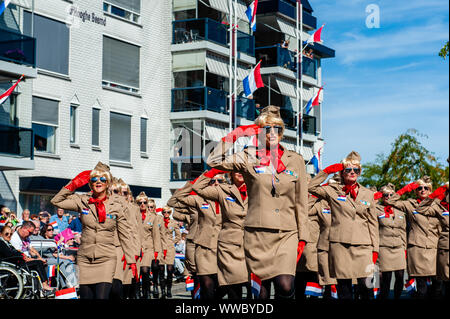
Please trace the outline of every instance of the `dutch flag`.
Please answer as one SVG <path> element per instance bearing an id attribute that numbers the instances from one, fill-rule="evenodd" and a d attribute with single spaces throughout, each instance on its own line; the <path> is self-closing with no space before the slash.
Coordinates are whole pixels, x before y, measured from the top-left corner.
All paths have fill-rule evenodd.
<path id="1" fill-rule="evenodd" d="M 256 17 L 258 2 L 258 0 L 256 0 L 252 2 L 246 11 L 246 14 L 249 20 L 250 25 L 252 30 L 255 32 L 256 30 Z"/>
<path id="2" fill-rule="evenodd" d="M 247 98 L 253 95 L 254 92 L 258 89 L 264 87 L 264 84 L 262 78 L 260 68 L 260 66 L 261 60 L 257 65 L 243 81 L 244 93 Z"/>
<path id="3" fill-rule="evenodd" d="M 56 231 L 58 229 L 58 225 L 57 221 L 55 221 L 48 224 L 51 225 Z"/>
<path id="4" fill-rule="evenodd" d="M 236 201 L 233 197 L 229 196 L 225 198 L 227 199 L 226 200 L 230 201 L 231 202 L 236 202 Z"/>
<path id="5" fill-rule="evenodd" d="M 331 214 L 331 210 L 329 209 L 323 209 L 322 212 L 324 214 Z"/>
<path id="6" fill-rule="evenodd" d="M 346 196 L 338 196 L 337 200 L 345 202 L 346 200 Z"/>
<path id="7" fill-rule="evenodd" d="M 445 211 L 441 214 L 444 216 L 449 216 L 449 212 L 447 211 Z"/>
<path id="8" fill-rule="evenodd" d="M 334 299 L 338 299 L 338 295 L 336 285 L 331 285 L 331 297 Z"/>
<path id="9" fill-rule="evenodd" d="M 47 276 L 49 279 L 55 276 L 56 274 L 56 265 L 48 265 L 47 272 Z"/>
<path id="10" fill-rule="evenodd" d="M 194 289 L 194 279 L 189 276 L 188 276 L 186 280 L 186 291 L 193 291 Z"/>
<path id="11" fill-rule="evenodd" d="M 254 298 L 259 298 L 260 293 L 261 289 L 261 284 L 262 284 L 261 280 L 258 276 L 253 273 L 251 273 L 251 286 L 252 294 L 256 297 Z"/>
<path id="12" fill-rule="evenodd" d="M 254 168 L 256 173 L 261 174 L 265 173 L 266 169 L 266 167 L 264 166 L 257 166 Z"/>
<path id="13" fill-rule="evenodd" d="M 321 36 L 323 28 L 324 28 L 325 24 L 324 25 L 313 33 L 307 41 L 307 44 L 312 43 L 318 42 L 322 42 Z"/>
<path id="14" fill-rule="evenodd" d="M 176 253 L 175 256 L 175 258 L 183 260 L 185 259 L 185 254 L 181 253 Z"/>
<path id="15" fill-rule="evenodd" d="M 384 219 L 386 216 L 384 212 L 383 214 L 378 216 L 379 219 Z"/>
<path id="16" fill-rule="evenodd" d="M 198 284 L 196 288 L 194 290 L 194 299 L 200 299 L 200 284 Z"/>
<path id="17" fill-rule="evenodd" d="M 78 299 L 77 293 L 75 288 L 68 288 L 66 289 L 60 290 L 55 292 L 55 299 Z"/>
<path id="18" fill-rule="evenodd" d="M 319 102 L 321 92 L 323 89 L 323 85 L 319 90 L 316 96 L 311 98 L 310 100 L 306 106 L 306 114 L 309 114 L 311 111 L 313 107 L 321 105 L 320 104 L 320 100 Z"/>
<path id="19" fill-rule="evenodd" d="M 3 3 L 0 4 L 0 17 L 2 14 L 6 9 L 11 1 L 12 0 L 4 0 Z M 2 103 L 0 100 L 0 104 Z"/>
<path id="20" fill-rule="evenodd" d="M 210 207 L 208 203 L 203 203 L 201 207 L 201 209 L 209 209 L 209 207 Z"/>
<path id="21" fill-rule="evenodd" d="M 6 101 L 15 89 L 18 84 L 22 79 L 24 76 L 23 74 L 16 83 L 4 93 L 0 95 L 0 105 Z M 6 2 L 6 6 L 9 4 L 9 0 L 5 0 L 7 1 L 0 5 L 0 16 L 3 11 L 2 12 L 2 8 L 5 4 Z M 4 10 L 7 7 L 4 7 L 3 9 Z"/>
<path id="22" fill-rule="evenodd" d="M 408 293 L 413 293 L 416 289 L 416 282 L 414 278 L 410 280 L 405 284 L 405 289 L 406 289 Z"/>
<path id="23" fill-rule="evenodd" d="M 378 297 L 379 293 L 379 288 L 373 288 L 374 298 L 376 299 Z"/>
<path id="24" fill-rule="evenodd" d="M 306 286 L 305 293 L 305 295 L 315 296 L 317 297 L 322 296 L 323 291 L 323 287 L 317 283 L 313 282 L 308 282 Z"/>

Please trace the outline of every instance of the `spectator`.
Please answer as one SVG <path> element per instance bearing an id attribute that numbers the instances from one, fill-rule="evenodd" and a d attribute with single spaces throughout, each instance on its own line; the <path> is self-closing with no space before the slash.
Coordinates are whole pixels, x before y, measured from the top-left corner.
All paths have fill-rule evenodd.
<path id="1" fill-rule="evenodd" d="M 0 258 L 8 259 L 8 261 L 17 265 L 21 266 L 26 265 L 30 269 L 36 270 L 38 273 L 42 282 L 43 289 L 46 291 L 46 294 L 54 292 L 54 289 L 49 286 L 47 282 L 48 279 L 43 262 L 40 260 L 33 259 L 23 254 L 12 245 L 10 241 L 12 240 L 12 229 L 6 225 L 1 231 L 0 244 Z"/>
<path id="2" fill-rule="evenodd" d="M 0 220 L 5 220 L 9 217 L 10 211 L 11 210 L 7 207 L 3 205 L 0 205 Z"/>
<path id="3" fill-rule="evenodd" d="M 8 221 L 10 221 L 12 223 L 14 227 L 18 225 L 20 223 L 17 217 L 16 216 L 15 212 L 10 212 L 9 216 L 7 220 Z"/>
<path id="4" fill-rule="evenodd" d="M 25 221 L 29 221 L 30 219 L 30 211 L 28 209 L 24 209 L 26 210 L 23 210 L 21 218 L 21 222 L 23 223 Z"/>
<path id="5" fill-rule="evenodd" d="M 56 221 L 58 226 L 56 228 L 58 229 L 54 229 L 55 234 L 64 231 L 69 225 L 68 218 L 69 217 L 64 215 L 64 209 L 58 208 L 57 211 L 57 213 L 50 218 L 50 223 L 52 223 Z"/>
<path id="6" fill-rule="evenodd" d="M 34 231 L 36 227 L 34 223 L 30 221 L 25 221 L 14 233 L 11 238 L 11 243 L 14 247 L 14 248 L 23 253 L 28 257 L 34 257 L 39 260 L 41 260 L 45 264 L 46 262 L 39 254 L 31 245 L 30 240 L 30 236 Z"/>
<path id="7" fill-rule="evenodd" d="M 43 227 L 41 229 L 40 222 L 41 221 L 36 220 L 31 222 L 35 225 L 35 228 L 33 232 L 30 236 L 30 240 L 40 240 L 44 239 L 40 234 L 40 232 Z"/>
<path id="8" fill-rule="evenodd" d="M 35 214 L 32 214 L 30 217 L 30 219 L 31 221 L 36 220 L 40 221 L 39 220 L 39 216 Z"/>
<path id="9" fill-rule="evenodd" d="M 39 213 L 39 219 L 41 223 L 40 222 L 40 227 L 41 229 L 44 225 L 49 223 L 50 219 L 50 214 L 46 211 L 44 211 Z"/>
<path id="10" fill-rule="evenodd" d="M 80 216 L 79 213 L 77 217 L 74 216 L 74 218 L 70 224 L 68 228 L 72 230 L 73 232 L 80 233 L 82 232 L 82 224 L 80 218 Z"/>
<path id="11" fill-rule="evenodd" d="M 51 239 L 56 241 L 59 247 L 62 244 L 69 246 L 71 245 L 71 240 L 73 243 L 73 234 L 71 237 L 70 235 L 62 236 L 54 235 L 54 229 L 52 225 L 48 224 L 41 229 L 40 236 L 44 239 Z M 48 249 L 44 251 L 42 256 L 47 259 L 48 264 L 57 264 L 57 252 L 52 249 Z M 76 258 L 72 255 L 68 255 L 60 254 L 60 260 L 66 260 L 74 262 Z"/>

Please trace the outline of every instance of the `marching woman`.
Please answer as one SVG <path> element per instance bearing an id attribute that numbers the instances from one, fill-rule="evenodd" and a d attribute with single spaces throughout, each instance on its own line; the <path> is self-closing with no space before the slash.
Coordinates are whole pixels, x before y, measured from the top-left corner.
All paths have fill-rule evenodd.
<path id="1" fill-rule="evenodd" d="M 379 224 L 379 236 L 380 234 L 378 264 L 380 271 L 380 290 L 379 299 L 387 299 L 390 290 L 392 275 L 393 271 L 395 275 L 394 294 L 394 299 L 399 299 L 403 289 L 404 275 L 404 271 L 406 268 L 406 248 L 407 244 L 406 231 L 406 217 L 405 213 L 386 204 L 386 200 L 395 194 L 395 185 L 389 184 L 381 188 L 382 198 L 381 204 L 376 205 Z"/>
<path id="2" fill-rule="evenodd" d="M 352 299 L 352 279 L 356 277 L 361 299 L 369 299 L 373 293 L 366 285 L 366 278 L 373 276 L 374 265 L 377 261 L 379 245 L 379 235 L 377 218 L 372 191 L 359 184 L 357 180 L 361 172 L 361 159 L 358 153 L 352 152 L 339 164 L 335 164 L 320 172 L 311 182 L 309 186 L 310 193 L 328 202 L 332 213 L 329 240 L 330 244 L 329 249 L 330 275 L 337 279 L 338 284 L 337 288 L 339 299 Z M 324 186 L 320 186 L 321 182 L 325 181 L 328 175 L 339 171 L 342 179 L 340 184 L 331 184 Z"/>
<path id="3" fill-rule="evenodd" d="M 269 299 L 272 281 L 275 287 L 276 298 L 293 299 L 295 295 L 294 280 L 297 262 L 309 238 L 308 221 L 308 199 L 306 169 L 303 157 L 297 153 L 286 150 L 280 145 L 284 131 L 284 124 L 278 107 L 268 105 L 261 113 L 254 125 L 239 127 L 222 139 L 222 143 L 218 145 L 210 155 L 207 162 L 209 166 L 221 170 L 238 172 L 242 174 L 248 191 L 248 211 L 244 224 L 244 245 L 246 262 L 249 270 L 256 282 L 261 281 L 261 288 L 257 297 L 261 299 Z M 240 152 L 227 156 L 227 152 L 234 147 L 234 142 L 240 137 L 258 135 L 257 142 L 259 146 L 249 146 Z"/>
<path id="4" fill-rule="evenodd" d="M 449 199 L 448 182 L 447 184 L 439 188 L 426 199 L 422 201 L 417 209 L 417 212 L 425 216 L 436 216 L 440 222 L 442 228 L 439 236 L 437 256 L 437 267 L 436 272 L 437 280 L 444 282 L 444 297 L 448 298 L 450 291 L 449 264 Z"/>
<path id="5" fill-rule="evenodd" d="M 155 209 L 155 203 L 151 203 L 145 192 L 141 192 L 136 198 L 136 201 L 139 206 L 141 217 L 139 230 L 142 249 L 142 259 L 140 263 L 140 271 L 142 278 L 142 293 L 143 299 L 149 299 L 150 288 L 151 284 L 150 275 L 150 270 L 154 268 L 159 267 L 158 256 L 162 252 L 160 228 L 156 222 L 157 216 L 158 215 L 150 213 L 149 208 Z"/>
<path id="6" fill-rule="evenodd" d="M 153 256 L 156 258 L 154 263 L 153 260 L 151 264 L 152 280 L 153 285 L 152 288 L 153 299 L 159 299 L 159 291 L 158 287 L 160 267 L 160 261 L 162 257 L 162 244 L 161 242 L 160 251 L 155 251 L 159 253 Z M 159 215 L 158 212 L 163 210 L 159 208 L 157 210 L 155 201 L 152 199 L 148 199 L 148 211 L 150 215 L 154 217 L 153 227 L 158 227 L 160 235 L 161 237 L 161 231 L 164 224 L 163 217 L 160 213 Z M 160 247 L 155 247 L 158 248 Z"/>
<path id="7" fill-rule="evenodd" d="M 427 293 L 427 280 L 436 276 L 436 265 L 437 247 L 439 238 L 440 224 L 438 218 L 431 216 L 425 216 L 417 213 L 417 209 L 421 202 L 427 198 L 431 194 L 432 188 L 432 184 L 431 180 L 427 175 L 415 182 L 408 184 L 391 197 L 386 200 L 386 204 L 392 206 L 406 214 L 410 227 L 408 235 L 407 250 L 407 269 L 409 277 L 416 280 L 416 290 L 415 297 L 420 299 L 426 297 Z M 401 200 L 401 197 L 404 193 L 413 191 L 414 189 L 416 193 L 416 199 Z M 434 285 L 436 285 L 434 278 Z"/>
<path id="8" fill-rule="evenodd" d="M 188 230 L 189 232 L 186 238 L 185 266 L 188 273 L 194 280 L 194 285 L 196 288 L 199 284 L 195 259 L 196 244 L 194 242 L 198 228 L 198 209 L 195 207 L 186 205 L 180 202 L 177 198 L 190 197 L 197 197 L 197 201 L 201 199 L 192 189 L 194 184 L 188 181 L 184 187 L 176 191 L 166 204 L 174 209 L 173 217 L 180 221 L 187 221 L 188 225 Z M 195 296 L 194 290 L 191 291 L 192 297 L 193 299 Z M 183 213 L 185 217 L 179 216 Z"/>
<path id="9" fill-rule="evenodd" d="M 248 204 L 247 187 L 241 174 L 236 172 L 231 172 L 231 184 L 220 184 L 216 187 L 210 185 L 217 174 L 223 174 L 223 171 L 213 169 L 201 175 L 195 183 L 193 189 L 200 196 L 204 198 L 215 202 L 219 202 L 222 215 L 222 228 L 219 233 L 218 238 L 217 254 L 218 270 L 218 282 L 224 293 L 228 293 L 228 299 L 242 299 L 243 291 L 243 286 L 247 286 L 247 297 L 251 297 L 251 290 L 248 285 L 250 275 L 247 269 L 243 244 L 244 238 L 244 222 L 247 212 Z"/>
<path id="10" fill-rule="evenodd" d="M 160 259 L 160 284 L 162 297 L 163 299 L 167 296 L 169 298 L 173 297 L 171 291 L 173 278 L 175 258 L 175 246 L 181 239 L 181 235 L 179 226 L 178 222 L 177 222 L 170 218 L 172 210 L 169 206 L 164 207 L 162 212 L 163 216 L 164 225 L 160 228 L 161 234 L 161 243 L 163 252 L 163 256 Z M 165 275 L 164 267 L 167 266 L 167 276 L 166 281 L 164 277 Z"/>
<path id="11" fill-rule="evenodd" d="M 76 176 L 70 183 L 62 188 L 59 193 L 54 196 L 50 202 L 58 208 L 80 212 L 82 227 L 81 243 L 77 255 L 77 264 L 79 268 L 80 299 L 108 299 L 112 285 L 116 264 L 116 248 L 114 244 L 115 233 L 117 233 L 125 255 L 125 260 L 132 270 L 134 276 L 138 277 L 135 261 L 135 249 L 129 223 L 127 219 L 128 207 L 122 198 L 113 195 L 108 197 L 108 187 L 111 183 L 112 177 L 106 165 L 100 163 L 91 171 L 85 171 Z M 84 195 L 75 194 L 75 190 L 89 183 L 92 192 Z"/>

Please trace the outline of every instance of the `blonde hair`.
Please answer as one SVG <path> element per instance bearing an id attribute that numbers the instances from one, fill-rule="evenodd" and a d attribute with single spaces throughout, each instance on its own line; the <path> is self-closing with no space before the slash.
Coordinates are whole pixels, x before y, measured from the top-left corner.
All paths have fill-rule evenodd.
<path id="1" fill-rule="evenodd" d="M 163 211 L 162 212 L 163 214 L 167 212 L 170 214 L 172 213 L 172 208 L 166 205 L 166 206 L 163 207 Z"/>
<path id="2" fill-rule="evenodd" d="M 107 183 L 108 188 L 111 186 L 112 176 L 110 172 L 109 171 L 97 170 L 95 169 L 91 171 L 90 176 L 89 185 L 91 189 L 93 184 L 90 180 L 94 177 L 105 177 L 107 180 L 106 185 Z"/>
<path id="3" fill-rule="evenodd" d="M 280 113 L 280 108 L 276 106 L 271 105 L 266 107 L 261 111 L 261 113 L 255 121 L 255 124 L 261 127 L 263 127 L 267 125 L 268 124 L 273 124 L 278 125 L 282 127 L 282 132 L 281 130 L 280 135 L 284 135 L 285 127 L 285 125 Z"/>
<path id="4" fill-rule="evenodd" d="M 425 186 L 430 188 L 430 191 L 433 191 L 432 181 L 430 177 L 428 176 L 424 176 L 415 182 L 421 186 Z"/>
<path id="5" fill-rule="evenodd" d="M 361 156 L 356 151 L 352 151 L 351 153 L 347 155 L 348 156 L 341 161 L 341 163 L 345 166 L 343 167 L 351 166 L 355 166 L 359 168 L 360 169 L 362 169 L 361 160 Z"/>
<path id="6" fill-rule="evenodd" d="M 391 184 L 393 183 L 388 183 L 388 184 L 382 187 L 380 191 L 384 194 L 394 192 L 395 194 L 395 185 Z"/>
<path id="7" fill-rule="evenodd" d="M 141 200 L 143 199 L 148 202 L 150 201 L 148 197 L 145 193 L 146 192 L 142 192 L 135 198 L 136 202 L 142 201 Z"/>

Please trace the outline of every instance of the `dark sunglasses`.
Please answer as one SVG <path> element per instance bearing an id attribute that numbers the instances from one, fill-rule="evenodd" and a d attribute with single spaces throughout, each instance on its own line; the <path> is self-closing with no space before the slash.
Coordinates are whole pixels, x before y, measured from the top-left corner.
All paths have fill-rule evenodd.
<path id="1" fill-rule="evenodd" d="M 11 236 L 13 234 L 11 233 L 6 233 L 3 235 L 7 236 Z"/>
<path id="2" fill-rule="evenodd" d="M 149 206 L 149 209 L 154 209 L 156 207 L 154 206 Z"/>
<path id="3" fill-rule="evenodd" d="M 388 194 L 383 194 L 383 196 L 387 198 L 387 197 L 391 197 L 394 195 L 391 193 L 386 193 Z"/>
<path id="4" fill-rule="evenodd" d="M 356 168 L 345 168 L 345 173 L 350 174 L 352 171 L 356 173 L 354 174 L 360 174 L 361 170 L 362 169 Z"/>
<path id="5" fill-rule="evenodd" d="M 429 189 L 430 188 L 425 186 L 421 186 L 416 189 L 419 191 L 425 190 L 428 191 Z"/>
<path id="6" fill-rule="evenodd" d="M 47 231 L 53 231 L 55 229 L 51 228 L 48 228 Z"/>
<path id="7" fill-rule="evenodd" d="M 139 205 L 146 204 L 147 204 L 147 201 L 141 201 L 140 200 Z"/>
<path id="8" fill-rule="evenodd" d="M 281 133 L 283 129 L 281 126 L 265 126 L 264 129 L 266 133 L 267 134 L 271 133 L 272 128 L 276 131 L 274 132 Z"/>
<path id="9" fill-rule="evenodd" d="M 95 182 L 99 181 L 103 183 L 106 183 L 107 181 L 106 177 L 92 177 L 90 181 L 93 183 L 97 183 Z"/>
<path id="10" fill-rule="evenodd" d="M 128 194 L 127 190 L 126 192 L 125 190 L 123 193 L 124 196 L 127 196 Z"/>
<path id="11" fill-rule="evenodd" d="M 114 191 L 113 189 L 114 194 L 119 194 L 119 190 L 115 189 Z"/>
<path id="12" fill-rule="evenodd" d="M 211 182 L 211 184 L 213 184 L 217 181 L 219 184 L 223 184 L 225 181 L 222 179 L 212 179 Z"/>

